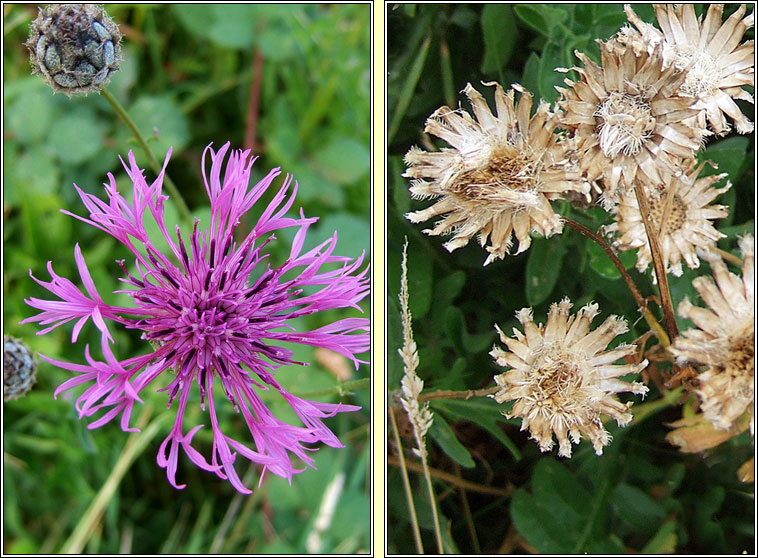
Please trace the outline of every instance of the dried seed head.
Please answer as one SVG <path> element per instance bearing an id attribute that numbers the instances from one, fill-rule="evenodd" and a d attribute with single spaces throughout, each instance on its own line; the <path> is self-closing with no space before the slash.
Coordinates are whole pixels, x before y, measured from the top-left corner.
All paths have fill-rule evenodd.
<path id="1" fill-rule="evenodd" d="M 679 315 L 692 321 L 697 327 L 683 332 L 674 342 L 670 350 L 680 363 L 693 363 L 708 367 L 698 377 L 698 395 L 701 401 L 703 414 L 717 429 L 728 430 L 738 425 L 742 416 L 748 414 L 750 431 L 754 433 L 755 349 L 754 318 L 755 314 L 754 283 L 755 262 L 754 257 L 754 236 L 746 235 L 739 242 L 743 261 L 742 278 L 729 271 L 720 256 L 712 254 L 707 255 L 713 272 L 713 277 L 701 276 L 694 279 L 692 283 L 707 307 L 694 306 L 686 297 L 678 306 Z"/>
<path id="2" fill-rule="evenodd" d="M 88 4 L 69 4 L 65 5 L 50 5 L 40 9 L 38 16 L 30 25 L 30 36 L 25 44 L 29 50 L 33 73 L 39 73 L 55 92 L 62 92 L 70 97 L 75 94 L 86 94 L 100 90 L 114 72 L 118 70 L 121 57 L 120 41 L 122 36 L 116 24 L 107 14 L 102 7 Z"/>
<path id="3" fill-rule="evenodd" d="M 631 355 L 637 350 L 634 345 L 622 344 L 606 351 L 609 342 L 629 329 L 623 319 L 612 316 L 596 329 L 590 332 L 590 322 L 599 314 L 598 304 L 585 305 L 575 316 L 570 314 L 572 303 L 566 298 L 551 305 L 546 325 L 535 324 L 531 308 L 524 308 L 515 315 L 522 325 L 524 332 L 513 328 L 513 338 L 507 336 L 496 326 L 500 339 L 508 350 L 495 346 L 490 354 L 498 365 L 510 369 L 494 378 L 500 390 L 492 396 L 499 403 L 514 400 L 513 408 L 505 417 L 521 417 L 523 430 L 528 429 L 542 452 L 550 451 L 554 445 L 553 434 L 558 439 L 560 456 L 571 457 L 571 442 L 578 444 L 583 435 L 592 442 L 596 454 L 600 455 L 612 439 L 603 426 L 600 415 L 611 416 L 622 427 L 633 419 L 629 409 L 633 403 L 621 403 L 616 393 L 628 392 L 644 395 L 649 389 L 640 383 L 618 380 L 620 376 L 639 373 L 648 365 L 647 359 L 639 363 L 613 365 L 620 359 Z"/>
<path id="4" fill-rule="evenodd" d="M 36 368 L 37 366 L 32 353 L 28 346 L 18 339 L 5 335 L 4 340 L 4 401 L 21 397 L 26 394 L 35 382 Z"/>

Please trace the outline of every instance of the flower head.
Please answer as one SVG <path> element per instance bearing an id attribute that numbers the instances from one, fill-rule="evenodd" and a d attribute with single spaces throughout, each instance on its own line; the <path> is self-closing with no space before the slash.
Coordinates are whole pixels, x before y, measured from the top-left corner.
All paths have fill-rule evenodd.
<path id="1" fill-rule="evenodd" d="M 617 42 L 600 42 L 602 62 L 600 67 L 581 52 L 574 52 L 583 64 L 583 68 L 573 68 L 581 77 L 576 83 L 566 78 L 567 88 L 557 88 L 562 95 L 557 104 L 566 112 L 561 113 L 561 125 L 570 131 L 579 142 L 581 170 L 591 182 L 601 178 L 605 187 L 604 204 L 608 209 L 617 202 L 618 193 L 630 189 L 638 176 L 654 183 L 663 181 L 666 176 L 678 172 L 681 159 L 691 158 L 700 147 L 704 132 L 682 122 L 694 116 L 691 100 L 676 93 L 686 76 L 674 68 L 662 69 L 661 46 L 650 53 L 644 52 L 637 54 L 630 48 L 620 49 Z"/>
<path id="2" fill-rule="evenodd" d="M 3 366 L 4 380 L 3 391 L 4 401 L 15 399 L 23 396 L 31 389 L 35 382 L 37 367 L 32 351 L 24 342 L 11 336 L 4 335 L 4 355 Z"/>
<path id="3" fill-rule="evenodd" d="M 242 217 L 267 192 L 280 171 L 276 168 L 250 189 L 248 183 L 255 158 L 248 159 L 249 152 L 231 151 L 223 174 L 222 167 L 229 148 L 228 142 L 217 152 L 208 147 L 212 163 L 205 182 L 211 206 L 210 224 L 201 232 L 197 218 L 191 235 L 166 229 L 161 184 L 170 153 L 158 178 L 148 185 L 131 151 L 125 168 L 133 183 L 132 201 L 121 195 L 111 174 L 107 185 L 108 203 L 77 188 L 90 216 L 77 218 L 115 237 L 135 255 L 136 273 L 132 274 L 120 260 L 128 293 L 135 305 L 121 308 L 106 304 L 98 293 L 78 245 L 74 253 L 86 295 L 70 281 L 56 275 L 48 263 L 52 282 L 36 281 L 61 300 L 30 299 L 26 303 L 42 312 L 23 321 L 53 324 L 40 334 L 75 319 L 72 341 L 89 318 L 100 331 L 104 363 L 94 359 L 86 347 L 87 365 L 43 359 L 78 374 L 58 387 L 56 394 L 84 383 L 89 386 L 76 402 L 80 418 L 107 409 L 89 428 L 97 428 L 121 414 L 121 428 L 127 431 L 134 402 L 141 402 L 140 392 L 159 377 L 169 393 L 169 406 L 178 396 L 178 408 L 174 427 L 161 446 L 158 461 L 175 487 L 179 448 L 198 466 L 227 479 L 241 492 L 250 492 L 240 481 L 234 466 L 237 453 L 275 474 L 289 479 L 300 471 L 290 462 L 290 453 L 312 467 L 309 444 L 321 442 L 333 447 L 343 447 L 321 420 L 340 412 L 358 410 L 355 406 L 308 401 L 290 394 L 276 379 L 278 368 L 299 363 L 282 343 L 296 343 L 331 349 L 360 364 L 356 355 L 369 350 L 368 319 L 350 317 L 310 331 L 297 331 L 294 319 L 330 309 L 356 307 L 369 291 L 367 269 L 360 269 L 363 257 L 354 260 L 334 255 L 338 235 L 303 253 L 306 231 L 318 218 L 284 216 L 296 199 L 297 184 L 288 176 L 247 236 L 235 236 Z M 185 432 L 184 416 L 191 392 L 199 392 L 202 410 L 207 405 L 214 437 L 210 463 L 190 444 L 201 424 Z M 138 331 L 153 344 L 154 351 L 119 361 L 108 344 L 113 342 L 106 319 Z M 254 443 L 254 449 L 221 431 L 216 410 L 218 394 L 223 394 L 245 421 Z M 272 232 L 287 228 L 297 229 L 288 259 L 278 268 L 267 262 L 266 245 L 275 238 Z M 304 425 L 294 426 L 275 418 L 260 398 L 256 390 L 275 390 L 291 407 Z M 155 220 L 171 252 L 162 254 L 149 237 L 143 221 L 147 213 Z"/>
<path id="4" fill-rule="evenodd" d="M 654 229 L 658 231 L 658 240 L 667 271 L 677 276 L 682 276 L 682 258 L 691 269 L 699 266 L 696 248 L 712 251 L 717 241 L 725 236 L 713 227 L 712 220 L 728 217 L 728 209 L 723 205 L 707 205 L 731 187 L 730 181 L 722 188 L 710 187 L 728 175 L 722 174 L 698 178 L 705 162 L 698 166 L 693 162 L 690 167 L 680 175 L 668 177 L 667 182 L 646 188 L 650 220 Z M 606 228 L 610 231 L 617 231 L 619 236 L 613 246 L 622 251 L 637 249 L 637 269 L 642 273 L 653 259 L 635 193 L 622 194 L 615 211 L 616 222 Z"/>
<path id="5" fill-rule="evenodd" d="M 524 308 L 515 314 L 524 329 L 524 334 L 513 328 L 514 339 L 508 337 L 496 326 L 501 342 L 507 346 L 507 351 L 495 346 L 490 354 L 498 364 L 511 370 L 494 377 L 501 389 L 493 397 L 499 403 L 515 400 L 512 410 L 506 417 L 522 417 L 521 431 L 528 429 L 542 452 L 550 451 L 554 444 L 553 433 L 559 442 L 559 456 L 571 457 L 571 442 L 578 444 L 583 433 L 592 443 L 599 456 L 612 439 L 600 420 L 601 413 L 614 418 L 621 427 L 633 419 L 628 410 L 633 403 L 621 403 L 614 394 L 624 392 L 645 394 L 649 389 L 640 383 L 618 380 L 620 376 L 638 373 L 648 365 L 647 359 L 635 364 L 613 365 L 618 359 L 633 354 L 637 347 L 624 343 L 606 352 L 607 345 L 617 336 L 627 331 L 626 321 L 615 316 L 610 317 L 598 328 L 590 333 L 590 323 L 598 313 L 597 303 L 584 306 L 575 317 L 569 315 L 572 304 L 567 298 L 551 305 L 546 326 L 534 324 L 531 308 Z"/>
<path id="6" fill-rule="evenodd" d="M 455 235 L 444 246 L 449 252 L 466 245 L 472 237 L 479 232 L 479 243 L 490 253 L 484 265 L 504 257 L 510 247 L 513 233 L 519 241 L 518 253 L 525 251 L 531 243 L 530 233 L 534 231 L 546 237 L 562 232 L 563 224 L 549 202 L 568 193 L 589 194 L 590 186 L 578 173 L 576 165 L 569 157 L 569 144 L 553 132 L 557 124 L 546 102 L 540 103 L 534 115 L 530 117 L 533 96 L 517 84 L 506 94 L 500 84 L 492 83 L 495 87 L 496 117 L 490 110 L 483 96 L 468 83 L 464 91 L 471 103 L 476 119 L 463 110 L 455 111 L 447 107 L 439 108 L 428 120 L 424 130 L 448 142 L 454 148 L 444 148 L 439 152 L 425 152 L 415 146 L 406 154 L 405 161 L 409 167 L 404 176 L 414 178 L 410 191 L 415 199 L 440 198 L 433 206 L 405 215 L 412 223 L 422 222 L 434 217 L 443 216 L 434 228 L 423 231 L 431 235 Z M 514 103 L 514 90 L 521 93 L 520 102 Z"/>
<path id="7" fill-rule="evenodd" d="M 33 73 L 39 73 L 55 92 L 62 92 L 70 97 L 75 94 L 86 94 L 100 90 L 114 72 L 119 70 L 121 34 L 118 27 L 101 6 L 86 4 L 53 4 L 40 9 L 38 16 L 31 24 L 29 38 L 25 44 L 29 50 Z"/>
<path id="8" fill-rule="evenodd" d="M 746 411 L 750 414 L 750 429 L 753 433 L 755 376 L 755 338 L 754 334 L 755 302 L 754 294 L 755 282 L 754 237 L 749 235 L 742 238 L 739 242 L 743 260 L 741 278 L 727 270 L 726 264 L 718 255 L 707 254 L 713 273 L 713 277 L 703 276 L 694 278 L 693 285 L 708 308 L 694 306 L 687 298 L 678 305 L 679 315 L 692 321 L 697 328 L 684 331 L 674 342 L 670 349 L 680 363 L 691 363 L 707 366 L 706 370 L 698 376 L 699 387 L 696 392 L 701 400 L 703 415 L 719 429 L 729 430 Z"/>
<path id="9" fill-rule="evenodd" d="M 718 135 L 726 134 L 730 129 L 726 116 L 734 120 L 738 133 L 745 134 L 752 132 L 754 125 L 742 112 L 733 100 L 740 99 L 753 103 L 753 97 L 741 87 L 754 85 L 754 41 L 741 42 L 745 31 L 754 25 L 754 16 L 752 12 L 743 18 L 746 8 L 743 4 L 722 24 L 723 4 L 710 4 L 704 20 L 697 18 L 692 4 L 658 5 L 654 7 L 660 29 L 642 21 L 629 5 L 624 6 L 629 21 L 637 27 L 625 26 L 617 37 L 618 42 L 630 46 L 638 52 L 645 50 L 651 52 L 660 44 L 662 49 L 664 67 L 674 67 L 687 73 L 686 77 L 679 90 L 680 94 L 691 98 L 697 111 L 697 122 L 699 127 L 706 128 L 706 120 Z"/>

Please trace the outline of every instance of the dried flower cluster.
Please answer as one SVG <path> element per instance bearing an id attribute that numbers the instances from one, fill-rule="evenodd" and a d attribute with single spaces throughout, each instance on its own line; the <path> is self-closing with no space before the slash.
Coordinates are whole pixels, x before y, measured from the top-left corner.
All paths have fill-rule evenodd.
<path id="1" fill-rule="evenodd" d="M 729 131 L 724 115 L 731 117 L 740 133 L 751 132 L 752 124 L 735 103 L 735 99 L 752 102 L 752 97 L 742 86 L 754 85 L 753 41 L 741 42 L 746 29 L 753 25 L 753 14 L 744 17 L 743 5 L 721 25 L 722 5 L 710 6 L 703 22 L 697 19 L 692 5 L 655 6 L 661 30 L 644 22 L 627 5 L 626 14 L 638 29 L 625 25 L 613 39 L 600 43 L 601 61 L 599 65 L 577 50 L 576 54 L 582 65 L 574 68 L 580 79 L 568 79 L 554 108 L 541 101 L 531 119 L 532 95 L 516 84 L 507 94 L 495 83 L 495 116 L 480 93 L 469 84 L 463 89 L 472 106 L 474 116 L 461 109 L 440 108 L 428 119 L 424 130 L 452 145 L 432 153 L 413 146 L 405 156 L 413 199 L 436 199 L 432 206 L 405 215 L 413 223 L 439 218 L 434 227 L 423 231 L 431 235 L 453 235 L 444 245 L 449 252 L 466 245 L 475 234 L 489 253 L 485 265 L 510 253 L 512 235 L 520 242 L 516 254 L 529 248 L 532 232 L 545 237 L 561 233 L 564 225 L 550 203 L 561 198 L 573 203 L 590 194 L 617 217 L 617 250 L 641 248 L 635 224 L 642 221 L 631 197 L 633 184 L 640 183 L 654 206 L 673 211 L 677 218 L 662 231 L 659 241 L 667 244 L 669 270 L 680 275 L 682 257 L 689 267 L 698 266 L 693 247 L 712 249 L 716 240 L 711 221 L 725 216 L 725 207 L 704 205 L 724 191 L 707 188 L 714 180 L 702 181 L 692 174 L 694 158 L 708 136 Z M 650 261 L 649 251 L 638 251 L 638 265 L 643 270 Z M 522 94 L 517 106 L 514 101 L 514 90 Z M 699 194 L 679 192 L 680 187 Z"/>
<path id="2" fill-rule="evenodd" d="M 743 280 L 738 282 L 717 254 L 716 242 L 725 237 L 713 223 L 728 216 L 728 207 L 713 202 L 732 185 L 716 186 L 727 174 L 702 175 L 706 162 L 698 163 L 696 157 L 708 138 L 730 132 L 729 119 L 740 134 L 753 132 L 753 124 L 734 101 L 754 102 L 744 86 L 754 86 L 754 43 L 742 39 L 755 18 L 741 5 L 722 23 L 723 5 L 711 5 L 700 19 L 691 5 L 654 5 L 659 28 L 641 20 L 629 5 L 624 8 L 630 23 L 608 41 L 599 41 L 601 57 L 599 64 L 576 50 L 579 66 L 557 72 L 576 71 L 577 79 L 565 79 L 555 106 L 540 102 L 532 116 L 532 94 L 516 84 L 507 93 L 495 82 L 493 114 L 483 96 L 468 83 L 464 90 L 474 113 L 442 107 L 428 118 L 424 131 L 445 141 L 449 146 L 430 153 L 413 146 L 405 156 L 412 198 L 436 200 L 431 206 L 405 214 L 412 223 L 439 219 L 425 234 L 453 236 L 444 246 L 449 252 L 466 245 L 476 233 L 488 253 L 485 265 L 508 255 L 514 235 L 518 241 L 517 254 L 529 249 L 532 232 L 547 237 L 563 232 L 563 221 L 552 205 L 555 201 L 599 203 L 616 221 L 607 228 L 618 251 L 636 250 L 638 271 L 644 272 L 653 260 L 651 241 L 655 239 L 666 272 L 681 277 L 684 264 L 694 270 L 703 258 L 711 263 L 718 288 L 709 279 L 697 278 L 693 284 L 711 310 L 698 309 L 685 301 L 678 311 L 700 327 L 677 338 L 672 351 L 680 361 L 709 366 L 700 376 L 698 391 L 705 415 L 720 428 L 727 428 L 753 403 L 753 270 L 743 266 Z M 495 348 L 491 354 L 499 365 L 512 368 L 494 379 L 502 389 L 494 396 L 499 403 L 516 400 L 509 416 L 519 416 L 543 451 L 551 449 L 555 433 L 560 455 L 571 456 L 571 443 L 583 435 L 590 439 L 599 454 L 610 439 L 598 417 L 606 413 L 623 426 L 632 417 L 613 394 L 624 391 L 646 393 L 644 385 L 616 380 L 621 375 L 640 372 L 648 363 L 612 365 L 635 350 L 630 344 L 602 353 L 610 341 L 626 329 L 622 319 L 610 318 L 592 334 L 588 324 L 598 312 L 596 304 L 583 307 L 576 317 L 569 317 L 570 301 L 552 304 L 546 327 L 535 325 L 529 308 L 516 313 L 525 333 L 514 330 L 515 341 L 498 332 L 510 351 Z M 753 266 L 752 238 L 740 241 L 746 266 Z"/>
<path id="3" fill-rule="evenodd" d="M 645 395 L 649 389 L 640 383 L 618 380 L 620 376 L 638 373 L 648 365 L 647 359 L 638 363 L 614 365 L 615 361 L 635 353 L 636 345 L 622 344 L 610 350 L 605 350 L 611 340 L 629 330 L 622 318 L 611 316 L 592 332 L 589 325 L 599 312 L 597 303 L 584 306 L 575 316 L 569 314 L 573 303 L 565 299 L 551 305 L 546 325 L 535 324 L 530 307 L 515 313 L 525 332 L 513 329 L 514 338 L 509 338 L 496 326 L 501 342 L 507 346 L 507 351 L 496 346 L 491 353 L 497 364 L 511 369 L 495 377 L 496 384 L 502 388 L 493 397 L 499 403 L 515 400 L 512 410 L 506 417 L 522 417 L 522 430 L 528 429 L 543 452 L 553 449 L 553 433 L 559 442 L 559 456 L 571 457 L 571 441 L 578 444 L 583 434 L 591 441 L 596 452 L 599 456 L 612 439 L 601 423 L 601 415 L 611 416 L 622 427 L 633 419 L 628 410 L 633 403 L 621 403 L 615 395 L 624 391 Z"/>

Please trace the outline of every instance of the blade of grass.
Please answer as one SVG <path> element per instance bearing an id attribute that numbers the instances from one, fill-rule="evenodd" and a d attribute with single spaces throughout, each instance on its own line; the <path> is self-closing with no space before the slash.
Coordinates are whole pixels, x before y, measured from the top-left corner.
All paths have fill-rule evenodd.
<path id="1" fill-rule="evenodd" d="M 153 412 L 152 405 L 146 405 L 137 422 L 137 428 L 144 431 L 129 437 L 111 473 L 67 540 L 60 550 L 60 554 L 80 554 L 87 543 L 97 530 L 105 508 L 113 496 L 125 474 L 136 458 L 141 454 L 156 435 L 168 413 L 158 416 L 148 427 L 144 428 Z"/>
<path id="2" fill-rule="evenodd" d="M 401 90 L 388 132 L 387 144 L 391 144 L 410 103 L 420 78 L 425 62 L 428 53 L 431 40 L 431 35 L 427 35 L 413 63 Z"/>

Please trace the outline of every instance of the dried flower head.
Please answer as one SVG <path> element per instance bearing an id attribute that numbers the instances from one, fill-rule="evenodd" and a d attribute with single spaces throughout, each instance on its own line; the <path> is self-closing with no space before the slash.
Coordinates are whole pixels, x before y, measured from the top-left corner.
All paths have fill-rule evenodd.
<path id="1" fill-rule="evenodd" d="M 30 36 L 25 44 L 29 50 L 33 73 L 39 73 L 55 92 L 62 92 L 69 96 L 99 91 L 113 73 L 119 70 L 121 34 L 118 27 L 101 6 L 86 4 L 53 4 L 40 9 L 38 16 L 30 25 Z"/>
<path id="2" fill-rule="evenodd" d="M 16 399 L 25 395 L 35 383 L 37 366 L 33 353 L 24 342 L 8 335 L 4 335 L 4 359 L 3 364 L 4 380 L 3 391 L 4 401 Z"/>
<path id="3" fill-rule="evenodd" d="M 601 42 L 602 67 L 577 50 L 575 55 L 583 62 L 584 68 L 572 68 L 580 74 L 580 81 L 564 80 L 569 88 L 557 88 L 562 95 L 557 104 L 566 112 L 561 114 L 561 125 L 570 131 L 579 141 L 580 161 L 581 169 L 591 182 L 601 178 L 605 187 L 604 204 L 608 209 L 616 203 L 618 191 L 627 191 L 639 175 L 654 183 L 665 181 L 665 176 L 678 172 L 681 159 L 692 158 L 701 145 L 705 131 L 694 129 L 682 122 L 696 114 L 690 107 L 691 99 L 675 94 L 687 76 L 674 68 L 662 69 L 661 48 L 635 55 L 634 49 L 620 49 L 616 42 Z"/>
<path id="4" fill-rule="evenodd" d="M 513 332 L 515 339 L 509 338 L 496 326 L 501 342 L 507 346 L 508 351 L 495 346 L 491 353 L 497 364 L 511 369 L 495 377 L 495 381 L 502 389 L 493 396 L 498 403 L 515 400 L 512 411 L 506 417 L 522 417 L 521 430 L 528 429 L 542 452 L 551 450 L 554 444 L 553 432 L 558 440 L 560 456 L 571 457 L 571 442 L 578 444 L 583 433 L 591 442 L 598 456 L 612 439 L 599 418 L 603 414 L 614 418 L 621 427 L 628 424 L 633 417 L 628 411 L 632 403 L 621 403 L 614 394 L 624 392 L 645 394 L 649 389 L 640 383 L 618 380 L 620 376 L 638 373 L 648 365 L 647 359 L 635 364 L 613 365 L 619 359 L 637 351 L 634 345 L 622 344 L 611 350 L 604 351 L 613 338 L 627 331 L 626 321 L 612 315 L 599 327 L 590 333 L 590 323 L 599 312 L 597 303 L 586 305 L 575 315 L 569 315 L 572 304 L 567 298 L 551 305 L 546 326 L 535 325 L 530 307 L 521 310 L 515 315 L 525 330 L 523 334 L 514 327 Z"/>
<path id="5" fill-rule="evenodd" d="M 653 5 L 661 30 L 641 20 L 629 5 L 624 6 L 629 21 L 637 27 L 624 26 L 617 37 L 619 43 L 631 46 L 638 52 L 644 51 L 651 52 L 661 44 L 664 67 L 674 67 L 686 72 L 686 77 L 677 93 L 691 98 L 697 111 L 697 126 L 705 128 L 708 122 L 715 133 L 722 135 L 731 129 L 724 115 L 729 116 L 735 123 L 738 133 L 745 134 L 752 132 L 754 125 L 742 112 L 734 100 L 739 99 L 754 103 L 752 95 L 744 90 L 743 86 L 754 86 L 754 44 L 753 40 L 740 43 L 745 31 L 754 25 L 754 12 L 744 17 L 746 6 L 742 5 L 722 24 L 723 4 L 710 4 L 704 20 L 697 18 L 693 4 Z"/>
<path id="6" fill-rule="evenodd" d="M 468 83 L 464 91 L 471 103 L 476 120 L 466 111 L 441 107 L 427 120 L 425 131 L 444 140 L 453 147 L 436 152 L 425 152 L 414 146 L 404 157 L 409 168 L 403 176 L 414 178 L 410 191 L 414 199 L 441 198 L 431 207 L 405 215 L 410 221 L 416 223 L 443 216 L 433 229 L 423 230 L 430 235 L 455 235 L 444 246 L 449 252 L 466 245 L 477 232 L 480 244 L 490 253 L 484 265 L 504 257 L 510 247 L 513 233 L 519 241 L 518 253 L 525 251 L 531 244 L 530 232 L 534 231 L 545 237 L 562 232 L 563 225 L 560 218 L 553 210 L 549 202 L 571 192 L 587 195 L 591 187 L 580 175 L 574 162 L 570 160 L 570 144 L 555 133 L 556 121 L 547 103 L 541 102 L 531 119 L 532 95 L 517 84 L 506 94 L 498 83 L 486 83 L 495 86 L 496 117 L 490 110 L 484 97 Z M 514 103 L 514 91 L 521 92 L 520 102 Z"/>
<path id="7" fill-rule="evenodd" d="M 194 464 L 229 481 L 240 492 L 249 493 L 235 472 L 237 454 L 286 479 L 304 470 L 290 462 L 290 452 L 308 466 L 313 466 L 310 443 L 343 447 L 322 420 L 339 412 L 359 410 L 356 406 L 309 401 L 290 394 L 276 379 L 278 368 L 300 364 L 285 343 L 328 348 L 359 364 L 357 355 L 369 350 L 369 320 L 362 318 L 346 318 L 312 330 L 303 330 L 302 318 L 323 311 L 353 307 L 369 293 L 367 268 L 361 269 L 363 256 L 355 260 L 334 255 L 338 235 L 303 253 L 307 230 L 318 218 L 284 216 L 295 201 L 297 186 L 288 175 L 247 236 L 235 235 L 243 215 L 262 198 L 280 173 L 277 167 L 250 189 L 249 180 L 255 158 L 248 159 L 249 151 L 232 151 L 222 174 L 228 143 L 217 152 L 208 147 L 212 163 L 205 183 L 212 208 L 207 230 L 199 231 L 197 218 L 192 233 L 184 236 L 178 226 L 170 233 L 164 220 L 163 178 L 170 152 L 157 179 L 149 185 L 131 152 L 125 167 L 133 183 L 133 193 L 128 199 L 119 192 L 114 177 L 109 173 L 108 203 L 76 187 L 89 213 L 89 218 L 75 217 L 113 236 L 132 252 L 137 263 L 134 275 L 119 261 L 128 290 L 122 291 L 132 298 L 135 305 L 122 308 L 105 303 L 98 293 L 78 245 L 74 255 L 86 293 L 48 267 L 52 282 L 36 281 L 61 300 L 28 299 L 26 303 L 42 312 L 23 321 L 49 325 L 40 335 L 74 319 L 73 342 L 89 318 L 100 331 L 104 363 L 94 359 L 86 347 L 87 364 L 61 362 L 42 356 L 50 363 L 78 374 L 58 387 L 55 395 L 84 383 L 89 386 L 76 402 L 80 418 L 106 410 L 89 428 L 96 428 L 121 415 L 121 428 L 128 432 L 131 413 L 141 391 L 159 377 L 169 393 L 169 405 L 179 396 L 175 425 L 160 447 L 158 461 L 173 486 L 180 488 L 175 479 L 180 446 Z M 190 394 L 198 389 L 202 410 L 207 403 L 214 441 L 210 463 L 190 444 L 201 423 L 186 432 L 183 425 Z M 108 344 L 113 342 L 106 319 L 139 331 L 155 350 L 119 361 Z M 226 397 L 248 427 L 255 449 L 222 432 L 215 406 L 220 395 Z M 276 230 L 295 228 L 289 257 L 280 267 L 271 267 L 266 249 Z M 277 419 L 260 398 L 256 390 L 273 391 L 289 404 L 303 425 L 298 427 Z M 154 219 L 170 252 L 163 254 L 146 232 L 146 212 Z"/>
<path id="8" fill-rule="evenodd" d="M 713 251 L 716 241 L 726 236 L 714 228 L 712 220 L 728 217 L 728 208 L 722 205 L 707 205 L 731 187 L 730 181 L 720 189 L 711 186 L 728 175 L 722 174 L 697 178 L 706 163 L 697 166 L 693 159 L 689 169 L 678 176 L 669 176 L 666 182 L 646 187 L 649 217 L 654 230 L 658 231 L 658 240 L 667 272 L 682 276 L 682 258 L 691 269 L 699 267 L 699 261 L 696 250 L 700 248 L 706 251 Z M 618 238 L 614 244 L 615 248 L 622 251 L 638 249 L 636 268 L 643 273 L 653 259 L 636 197 L 634 192 L 623 194 L 615 211 L 615 222 L 606 229 L 618 232 Z"/>
<path id="9" fill-rule="evenodd" d="M 692 321 L 698 328 L 684 331 L 674 342 L 670 350 L 680 362 L 707 366 L 706 370 L 698 376 L 699 387 L 697 391 L 704 416 L 720 429 L 729 430 L 745 412 L 750 414 L 750 430 L 754 433 L 755 347 L 754 325 L 755 311 L 754 289 L 755 284 L 754 236 L 748 234 L 739 241 L 743 261 L 741 278 L 729 271 L 721 257 L 711 254 L 703 255 L 709 259 L 715 281 L 709 276 L 697 277 L 691 282 L 708 308 L 694 306 L 687 298 L 678 305 L 679 315 Z"/>

